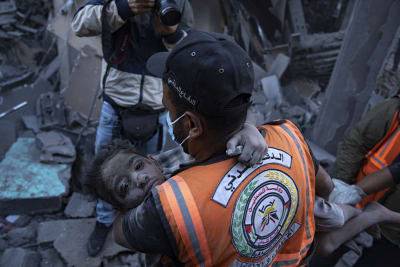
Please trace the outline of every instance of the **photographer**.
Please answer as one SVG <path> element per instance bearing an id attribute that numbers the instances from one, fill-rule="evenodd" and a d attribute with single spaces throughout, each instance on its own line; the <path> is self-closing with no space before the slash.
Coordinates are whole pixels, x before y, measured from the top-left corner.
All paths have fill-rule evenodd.
<path id="1" fill-rule="evenodd" d="M 72 22 L 72 29 L 78 37 L 102 35 L 103 53 L 105 59 L 102 63 L 102 73 L 103 103 L 99 125 L 97 130 L 95 146 L 96 153 L 100 146 L 111 142 L 113 138 L 118 138 L 122 135 L 134 143 L 141 153 L 152 154 L 160 151 L 165 143 L 166 129 L 167 129 L 165 108 L 162 104 L 162 80 L 149 74 L 145 65 L 148 58 L 156 52 L 171 50 L 177 43 L 185 37 L 193 24 L 193 15 L 191 6 L 188 0 L 124 0 L 106 1 L 98 0 L 90 0 L 87 4 L 77 11 Z M 106 202 L 99 200 L 96 208 L 97 214 L 97 223 L 94 231 L 90 236 L 87 248 L 89 256 L 94 256 L 98 254 L 103 246 L 106 237 L 115 217 L 113 208 Z M 165 16 L 172 9 L 181 17 L 171 16 Z M 179 23 L 167 27 L 163 22 L 169 24 L 171 19 Z M 107 23 L 102 23 L 105 19 Z"/>

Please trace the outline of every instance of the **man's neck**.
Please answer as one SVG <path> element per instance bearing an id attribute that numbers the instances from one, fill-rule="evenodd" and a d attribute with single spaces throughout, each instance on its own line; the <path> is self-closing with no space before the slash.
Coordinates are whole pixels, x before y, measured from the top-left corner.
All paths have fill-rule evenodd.
<path id="1" fill-rule="evenodd" d="M 189 151 L 191 155 L 195 158 L 196 162 L 203 162 L 209 159 L 214 156 L 225 154 L 226 146 L 225 141 L 219 142 L 214 142 L 209 140 L 206 142 L 202 142 L 200 146 L 200 143 L 198 146 L 194 145 L 192 151 Z"/>

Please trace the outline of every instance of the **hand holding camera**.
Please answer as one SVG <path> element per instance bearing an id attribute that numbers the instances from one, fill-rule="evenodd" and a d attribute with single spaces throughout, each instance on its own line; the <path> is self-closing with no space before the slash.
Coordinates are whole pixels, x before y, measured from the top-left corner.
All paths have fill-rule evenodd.
<path id="1" fill-rule="evenodd" d="M 135 15 L 137 15 L 149 12 L 153 10 L 155 4 L 155 0 L 128 0 L 128 3 L 131 10 Z"/>
<path id="2" fill-rule="evenodd" d="M 128 0 L 129 7 L 135 15 L 142 14 L 154 10 L 163 25 L 175 27 L 180 22 L 181 18 L 181 14 L 176 4 L 175 0 Z"/>

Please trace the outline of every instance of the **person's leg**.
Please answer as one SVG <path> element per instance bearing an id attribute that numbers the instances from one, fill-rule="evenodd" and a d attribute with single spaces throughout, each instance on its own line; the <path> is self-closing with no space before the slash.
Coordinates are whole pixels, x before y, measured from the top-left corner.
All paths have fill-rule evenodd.
<path id="1" fill-rule="evenodd" d="M 167 126 L 166 117 L 169 113 L 165 112 L 159 115 L 158 121 L 160 126 L 157 131 L 155 135 L 148 141 L 144 144 L 143 144 L 139 147 L 139 151 L 143 154 L 155 154 L 161 151 L 164 147 L 166 142 Z"/>
<path id="2" fill-rule="evenodd" d="M 115 211 L 110 204 L 102 200 L 98 200 L 96 207 L 96 226 L 94 230 L 90 236 L 87 246 L 88 253 L 90 256 L 94 256 L 98 254 L 103 246 L 108 232 L 115 218 Z M 101 146 L 109 143 L 115 138 L 120 138 L 120 122 L 119 118 L 117 114 L 110 104 L 103 102 L 103 104 L 99 123 L 96 134 L 95 149 L 96 154 Z"/>
<path id="3" fill-rule="evenodd" d="M 370 202 L 362 212 L 358 215 L 347 221 L 344 226 L 339 229 L 330 232 L 324 233 L 319 233 L 317 236 L 317 240 L 318 244 L 317 249 L 317 255 L 328 255 L 338 248 L 340 245 L 349 240 L 354 236 L 362 231 L 375 224 L 383 222 L 400 223 L 400 213 L 393 212 L 376 202 Z M 356 211 L 351 211 L 351 209 L 356 209 L 347 205 L 346 212 L 349 219 Z"/>

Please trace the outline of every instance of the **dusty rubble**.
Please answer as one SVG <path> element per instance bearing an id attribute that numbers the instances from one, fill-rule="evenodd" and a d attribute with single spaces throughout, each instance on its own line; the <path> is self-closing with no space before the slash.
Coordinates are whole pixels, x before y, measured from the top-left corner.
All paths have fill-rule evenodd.
<path id="1" fill-rule="evenodd" d="M 98 102 L 98 83 L 100 75 L 101 50 L 98 40 L 77 38 L 72 35 L 68 26 L 74 12 L 84 1 L 61 0 L 45 1 L 0 0 L 0 136 L 0 170 L 10 176 L 1 176 L 0 213 L 0 267 L 73 266 L 140 266 L 140 256 L 114 244 L 109 235 L 105 248 L 98 257 L 91 258 L 86 255 L 86 241 L 94 226 L 94 215 L 95 203 L 79 193 L 80 179 L 85 159 L 93 156 L 93 144 L 99 105 L 92 109 L 87 107 Z M 328 144 L 322 129 L 333 127 L 338 136 L 342 136 L 350 123 L 340 124 L 335 116 L 340 117 L 346 109 L 331 111 L 333 101 L 346 97 L 353 92 L 340 89 L 345 81 L 349 67 L 345 68 L 353 45 L 349 31 L 353 34 L 363 25 L 363 12 L 374 1 L 340 0 L 256 0 L 252 1 L 220 0 L 221 8 L 225 22 L 224 31 L 232 36 L 250 55 L 256 66 L 256 81 L 251 110 L 258 124 L 275 119 L 282 118 L 293 120 L 305 133 L 315 155 L 328 170 L 334 165 L 338 137 Z M 363 105 L 351 114 L 345 114 L 356 120 L 367 108 L 383 98 L 392 97 L 400 85 L 400 77 L 398 65 L 400 58 L 400 22 L 394 17 L 400 6 L 380 5 L 382 13 L 392 7 L 388 22 L 393 22 L 384 38 L 384 43 L 375 40 L 375 58 L 383 59 L 373 68 L 374 80 L 369 85 L 363 96 Z M 26 167 L 27 177 L 40 177 L 46 169 L 46 175 L 59 182 L 54 188 L 60 189 L 55 195 L 40 195 L 44 190 L 29 191 L 25 188 L 36 188 L 34 179 L 26 179 L 23 186 L 10 186 L 22 169 L 17 160 L 6 161 L 16 155 L 28 165 L 37 167 L 34 171 Z M 353 74 L 366 85 L 369 72 Z M 371 37 L 362 35 L 366 49 L 370 45 Z M 364 57 L 357 64 L 371 64 Z M 25 144 L 32 150 L 21 150 L 21 144 Z M 355 99 L 345 99 L 350 106 Z M 372 34 L 376 34 L 380 28 L 374 27 Z"/>

